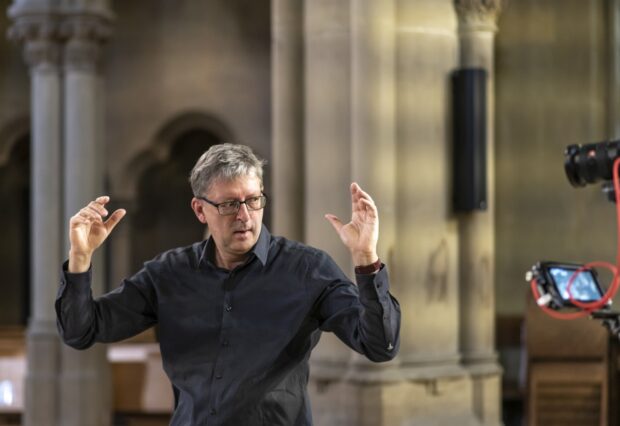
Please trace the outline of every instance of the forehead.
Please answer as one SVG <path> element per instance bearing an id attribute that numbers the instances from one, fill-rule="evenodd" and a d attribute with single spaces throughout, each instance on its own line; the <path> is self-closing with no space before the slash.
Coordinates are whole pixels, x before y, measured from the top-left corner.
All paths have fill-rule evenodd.
<path id="1" fill-rule="evenodd" d="M 210 186 L 208 192 L 212 198 L 242 198 L 251 195 L 259 195 L 262 190 L 262 182 L 258 177 L 252 174 L 237 177 L 230 179 L 216 179 Z"/>

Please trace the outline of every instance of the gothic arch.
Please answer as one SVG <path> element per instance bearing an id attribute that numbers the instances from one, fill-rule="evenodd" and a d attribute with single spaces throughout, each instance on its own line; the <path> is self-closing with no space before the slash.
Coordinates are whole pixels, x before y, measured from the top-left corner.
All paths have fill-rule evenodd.
<path id="1" fill-rule="evenodd" d="M 192 195 L 188 179 L 190 171 L 199 155 L 211 146 L 218 143 L 233 140 L 232 132 L 218 120 L 203 113 L 191 112 L 182 114 L 172 119 L 159 130 L 148 148 L 136 156 L 128 165 L 122 179 L 124 194 L 114 193 L 115 197 L 122 196 L 130 212 L 126 226 L 129 237 L 128 245 L 130 262 L 128 266 L 132 271 L 139 267 L 142 263 L 163 251 L 175 247 L 188 245 L 205 237 L 207 229 L 196 220 L 189 204 Z"/>
<path id="2" fill-rule="evenodd" d="M 30 133 L 30 120 L 28 116 L 22 116 L 10 121 L 1 127 L 0 128 L 0 167 L 4 166 L 9 160 L 12 151 L 16 143 L 22 139 L 22 138 Z"/>
<path id="3" fill-rule="evenodd" d="M 31 189 L 30 174 L 31 166 L 29 117 L 19 117 L 0 128 L 0 222 L 11 224 L 3 231 L 3 237 L 0 241 L 0 268 L 3 272 L 4 297 L 0 304 L 0 325 L 6 326 L 26 325 L 30 312 L 30 258 L 31 244 L 30 205 Z"/>
<path id="4" fill-rule="evenodd" d="M 117 191 L 116 195 L 126 200 L 134 200 L 137 194 L 138 183 L 144 172 L 155 165 L 165 163 L 170 159 L 174 144 L 184 133 L 194 130 L 202 130 L 212 134 L 222 142 L 235 141 L 233 133 L 222 121 L 204 112 L 191 111 L 180 114 L 170 120 L 160 128 L 149 147 L 142 151 L 131 160 L 124 169 L 120 178 L 121 185 L 116 185 Z"/>

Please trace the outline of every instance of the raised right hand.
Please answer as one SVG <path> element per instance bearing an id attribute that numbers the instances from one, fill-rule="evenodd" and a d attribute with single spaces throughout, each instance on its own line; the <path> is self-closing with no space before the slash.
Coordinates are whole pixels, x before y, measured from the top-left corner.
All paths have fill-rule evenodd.
<path id="1" fill-rule="evenodd" d="M 110 199 L 108 196 L 101 196 L 96 199 L 83 208 L 70 219 L 70 227 L 69 231 L 70 243 L 69 262 L 68 271 L 74 273 L 83 272 L 87 271 L 90 266 L 92 254 L 107 238 L 114 228 L 126 214 L 125 209 L 117 209 L 104 223 L 103 218 L 107 216 L 109 212 L 104 208 Z"/>

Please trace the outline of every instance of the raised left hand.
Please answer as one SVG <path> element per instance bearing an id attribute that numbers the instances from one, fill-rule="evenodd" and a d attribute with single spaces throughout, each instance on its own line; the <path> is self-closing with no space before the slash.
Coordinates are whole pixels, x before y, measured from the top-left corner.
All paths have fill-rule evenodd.
<path id="1" fill-rule="evenodd" d="M 325 217 L 332 225 L 345 245 L 350 250 L 355 265 L 360 266 L 372 264 L 378 259 L 376 248 L 378 239 L 379 221 L 377 209 L 375 204 L 370 195 L 363 191 L 357 183 L 351 183 L 352 217 L 350 222 L 345 224 L 336 216 L 332 214 L 326 214 Z"/>

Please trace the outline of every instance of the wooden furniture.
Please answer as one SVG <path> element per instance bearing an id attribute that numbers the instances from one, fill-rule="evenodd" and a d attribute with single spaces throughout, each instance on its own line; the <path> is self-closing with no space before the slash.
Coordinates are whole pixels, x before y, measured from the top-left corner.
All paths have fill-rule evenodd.
<path id="1" fill-rule="evenodd" d="M 152 331 L 125 342 L 108 345 L 108 358 L 110 362 L 112 376 L 114 423 L 125 426 L 166 426 L 169 422 L 173 407 L 173 399 L 172 388 L 163 370 L 160 352 Z M 26 345 L 23 327 L 0 327 L 0 426 L 20 424 L 24 406 L 24 381 L 27 369 Z"/>
<path id="2" fill-rule="evenodd" d="M 615 354 L 616 343 L 599 321 L 585 318 L 571 321 L 564 321 L 552 318 L 539 309 L 531 298 L 528 298 L 526 318 L 527 388 L 527 424 L 531 426 L 589 426 L 616 425 L 618 420 L 615 411 L 615 395 L 618 359 Z"/>

